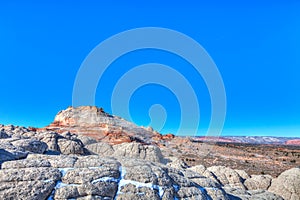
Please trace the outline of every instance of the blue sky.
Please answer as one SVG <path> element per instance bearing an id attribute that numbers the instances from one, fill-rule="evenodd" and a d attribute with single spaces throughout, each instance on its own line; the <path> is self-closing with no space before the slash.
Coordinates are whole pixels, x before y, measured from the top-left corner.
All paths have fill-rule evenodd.
<path id="1" fill-rule="evenodd" d="M 53 120 L 56 113 L 72 104 L 72 89 L 77 72 L 81 64 L 90 51 L 102 41 L 115 34 L 130 29 L 142 27 L 164 27 L 184 33 L 202 45 L 210 55 L 218 67 L 225 85 L 227 98 L 227 115 L 223 135 L 259 135 L 300 136 L 300 20 L 300 1 L 254 1 L 244 2 L 236 1 L 201 3 L 201 1 L 190 1 L 183 3 L 176 1 L 152 1 L 148 3 L 137 1 L 124 2 L 118 1 L 105 2 L 99 1 L 18 1 L 0 1 L 0 77 L 1 92 L 0 101 L 0 123 L 42 127 L 48 124 Z M 122 73 L 136 65 L 151 62 L 163 63 L 181 71 L 196 89 L 201 109 L 201 120 L 199 135 L 208 127 L 211 112 L 209 94 L 201 76 L 195 75 L 190 65 L 174 54 L 151 49 L 133 52 L 121 57 L 112 64 L 99 83 L 96 96 L 96 104 L 110 112 L 110 97 L 114 85 Z M 133 120 L 141 126 L 149 123 L 148 109 L 152 104 L 161 103 L 168 112 L 168 118 L 163 132 L 175 132 L 180 120 L 180 110 L 178 102 L 172 93 L 166 88 L 156 85 L 146 85 L 135 92 L 130 102 L 130 108 Z"/>

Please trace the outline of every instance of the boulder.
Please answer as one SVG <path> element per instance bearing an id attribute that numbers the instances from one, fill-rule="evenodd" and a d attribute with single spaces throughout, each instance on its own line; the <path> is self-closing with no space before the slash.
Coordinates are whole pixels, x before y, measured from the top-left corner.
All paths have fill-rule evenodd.
<path id="1" fill-rule="evenodd" d="M 35 139 L 22 139 L 18 140 L 11 142 L 13 145 L 22 149 L 24 149 L 24 151 L 28 151 L 28 152 L 41 154 L 45 152 L 46 151 L 48 147 L 46 143 L 40 141 Z"/>
<path id="2" fill-rule="evenodd" d="M 0 139 L 0 165 L 3 162 L 18 159 L 25 158 L 28 154 L 28 152 L 25 152 L 24 149 L 15 146 L 8 142 L 4 141 L 2 141 L 6 139 Z"/>
<path id="3" fill-rule="evenodd" d="M 243 183 L 243 180 L 239 174 L 234 170 L 230 168 L 222 166 L 213 166 L 206 169 L 208 170 L 214 174 L 219 182 L 224 186 L 228 186 L 227 185 L 234 188 L 239 188 L 244 190 L 246 189 Z"/>
<path id="4" fill-rule="evenodd" d="M 84 150 L 82 142 L 79 140 L 71 140 L 63 138 L 62 139 L 58 139 L 58 146 L 61 153 L 66 155 L 73 154 L 82 155 L 84 154 Z"/>
<path id="5" fill-rule="evenodd" d="M 278 176 L 278 178 L 274 179 L 273 180 L 270 187 L 269 186 L 269 191 L 281 196 L 286 200 L 299 200 L 300 198 L 300 168 L 293 168 L 286 171 L 285 171 Z"/>
<path id="6" fill-rule="evenodd" d="M 41 141 L 46 143 L 48 147 L 48 150 L 53 151 L 59 151 L 59 147 L 57 143 L 58 137 L 59 139 L 59 134 L 55 132 L 49 131 L 45 132 L 42 132 L 38 134 L 37 134 L 36 138 L 40 140 Z"/>

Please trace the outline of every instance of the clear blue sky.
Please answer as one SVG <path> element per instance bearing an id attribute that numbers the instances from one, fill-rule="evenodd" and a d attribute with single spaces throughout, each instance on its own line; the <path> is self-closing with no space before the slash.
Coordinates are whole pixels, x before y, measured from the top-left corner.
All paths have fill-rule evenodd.
<path id="1" fill-rule="evenodd" d="M 84 59 L 92 49 L 102 41 L 115 34 L 129 29 L 148 26 L 163 27 L 179 31 L 193 38 L 205 48 L 217 65 L 225 83 L 227 98 L 227 116 L 223 135 L 259 135 L 300 136 L 300 1 L 250 1 L 246 3 L 242 1 L 212 1 L 205 3 L 198 1 L 186 1 L 182 4 L 177 1 L 131 1 L 127 3 L 116 1 L 104 3 L 100 1 L 25 1 L 4 0 L 0 2 L 0 86 L 1 90 L 0 103 L 0 123 L 40 127 L 50 123 L 58 111 L 72 105 L 72 90 L 77 71 Z M 106 73 L 97 91 L 96 104 L 110 112 L 110 97 L 112 88 L 121 72 L 117 70 L 118 66 L 130 67 L 149 62 L 163 63 L 175 68 L 187 64 L 175 55 L 155 50 L 148 50 L 131 53 L 117 60 Z M 139 125 L 149 124 L 148 107 L 155 103 L 162 103 L 170 114 L 164 132 L 174 131 L 178 126 L 180 113 L 177 100 L 166 88 L 152 85 L 143 87 L 133 95 L 131 103 L 132 116 Z M 210 117 L 210 101 L 206 86 L 186 67 L 182 73 L 195 85 L 201 108 L 201 130 L 207 128 Z"/>

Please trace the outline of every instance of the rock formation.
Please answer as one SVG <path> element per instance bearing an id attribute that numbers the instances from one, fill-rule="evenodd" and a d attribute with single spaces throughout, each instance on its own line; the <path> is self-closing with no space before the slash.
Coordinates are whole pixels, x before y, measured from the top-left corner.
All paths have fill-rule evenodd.
<path id="1" fill-rule="evenodd" d="M 45 130 L 51 130 L 59 132 L 63 132 L 67 131 L 81 135 L 88 136 L 92 137 L 92 138 L 113 144 L 118 144 L 126 142 L 130 142 L 134 141 L 150 143 L 152 142 L 152 138 L 158 134 L 151 129 L 140 127 L 119 117 L 111 115 L 107 113 L 101 108 L 93 106 L 82 106 L 80 107 L 69 107 L 65 110 L 59 112 L 56 116 L 53 123 L 42 129 Z"/>
<path id="2" fill-rule="evenodd" d="M 300 199 L 300 168 L 293 168 L 284 172 L 275 179 L 272 180 L 272 183 L 269 189 L 269 191 L 280 195 L 285 199 L 294 199 L 292 200 Z"/>
<path id="3" fill-rule="evenodd" d="M 0 199 L 34 199 L 38 200 L 49 199 L 115 199 L 120 200 L 145 199 L 161 199 L 165 200 L 172 199 L 213 199 L 224 200 L 237 199 L 248 200 L 252 199 L 279 200 L 283 199 L 292 200 L 300 198 L 300 168 L 294 168 L 281 173 L 277 178 L 267 175 L 249 175 L 246 171 L 222 166 L 208 166 L 200 165 L 190 166 L 181 158 L 175 155 L 166 157 L 164 153 L 168 147 L 173 153 L 173 146 L 168 146 L 169 142 L 173 140 L 177 141 L 176 137 L 169 135 L 164 137 L 152 130 L 139 127 L 118 117 L 109 115 L 101 109 L 93 107 L 83 107 L 75 108 L 71 107 L 59 113 L 51 125 L 43 129 L 29 128 L 10 125 L 8 126 L 0 125 Z M 124 140 L 120 143 L 118 139 L 125 136 L 130 138 L 130 142 Z M 118 135 L 114 130 L 121 130 Z M 117 135 L 114 138 L 109 132 Z M 89 134 L 91 130 L 96 132 Z M 164 148 L 159 148 L 160 144 Z"/>

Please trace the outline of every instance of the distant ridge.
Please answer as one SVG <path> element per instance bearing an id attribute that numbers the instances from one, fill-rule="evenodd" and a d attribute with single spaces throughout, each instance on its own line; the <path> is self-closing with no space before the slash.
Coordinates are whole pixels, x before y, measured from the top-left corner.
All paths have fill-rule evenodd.
<path id="1" fill-rule="evenodd" d="M 285 137 L 265 136 L 231 136 L 213 137 L 209 137 L 201 136 L 199 137 L 193 137 L 193 140 L 197 141 L 210 142 L 217 142 L 234 143 L 253 144 L 261 144 L 280 145 L 300 145 L 300 137 Z"/>

